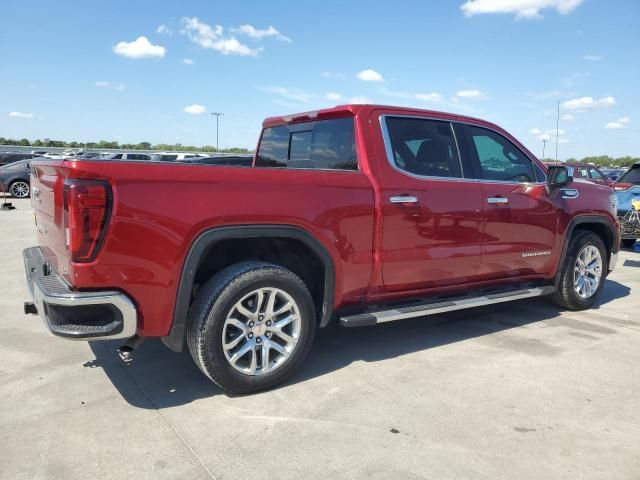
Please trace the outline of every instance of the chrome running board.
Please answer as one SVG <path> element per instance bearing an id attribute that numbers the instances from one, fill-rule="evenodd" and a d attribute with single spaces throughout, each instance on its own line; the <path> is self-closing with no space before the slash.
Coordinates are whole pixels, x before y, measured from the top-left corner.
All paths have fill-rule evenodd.
<path id="1" fill-rule="evenodd" d="M 412 318 L 458 310 L 483 306 L 522 299 L 550 294 L 554 291 L 554 286 L 543 286 L 539 287 L 527 288 L 514 290 L 496 291 L 477 296 L 463 296 L 443 298 L 435 298 L 418 303 L 408 304 L 404 306 L 397 306 L 391 309 L 375 311 L 340 317 L 340 324 L 347 327 L 367 326 L 387 322 Z"/>

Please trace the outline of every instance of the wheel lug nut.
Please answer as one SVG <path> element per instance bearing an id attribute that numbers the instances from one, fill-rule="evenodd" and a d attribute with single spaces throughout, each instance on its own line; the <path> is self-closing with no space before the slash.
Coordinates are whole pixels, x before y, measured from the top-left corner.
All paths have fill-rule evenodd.
<path id="1" fill-rule="evenodd" d="M 271 332 L 267 332 L 264 334 L 268 337 L 270 337 L 271 336 Z"/>
<path id="2" fill-rule="evenodd" d="M 266 323 L 267 326 L 270 326 L 271 325 L 271 321 L 269 319 Z"/>
<path id="3" fill-rule="evenodd" d="M 259 336 L 256 340 L 257 343 L 261 343 L 261 341 L 262 341 L 260 337 Z"/>
<path id="4" fill-rule="evenodd" d="M 251 320 L 248 324 L 249 327 L 253 327 L 254 326 L 254 322 L 252 321 Z"/>
<path id="5" fill-rule="evenodd" d="M 264 315 L 259 315 L 258 319 L 261 321 L 264 319 Z"/>

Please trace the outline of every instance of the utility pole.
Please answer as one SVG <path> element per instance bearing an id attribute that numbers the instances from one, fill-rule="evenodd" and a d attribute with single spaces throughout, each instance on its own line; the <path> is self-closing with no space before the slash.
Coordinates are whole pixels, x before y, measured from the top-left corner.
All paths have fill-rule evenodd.
<path id="1" fill-rule="evenodd" d="M 559 133 L 559 127 L 560 107 L 560 102 L 558 99 L 557 105 L 557 109 L 556 130 L 556 147 L 555 156 L 556 164 L 558 161 L 558 153 Z"/>
<path id="2" fill-rule="evenodd" d="M 215 115 L 216 117 L 216 153 L 219 153 L 219 117 L 224 115 L 223 112 L 212 112 L 211 115 Z"/>
<path id="3" fill-rule="evenodd" d="M 542 139 L 543 146 L 542 153 L 542 161 L 544 161 L 545 155 L 545 151 L 546 143 L 550 140 L 544 139 Z"/>

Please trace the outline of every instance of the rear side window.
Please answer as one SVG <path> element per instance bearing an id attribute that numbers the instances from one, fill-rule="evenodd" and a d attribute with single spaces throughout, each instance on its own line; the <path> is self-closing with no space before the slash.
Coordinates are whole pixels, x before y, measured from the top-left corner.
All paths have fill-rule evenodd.
<path id="1" fill-rule="evenodd" d="M 342 118 L 344 119 L 327 120 L 272 127 L 264 129 L 259 147 L 255 165 L 259 167 L 267 167 L 301 169 L 320 169 L 357 170 L 357 162 L 355 145 L 354 118 Z"/>
<path id="2" fill-rule="evenodd" d="M 449 122 L 416 118 L 394 117 L 386 117 L 386 123 L 390 152 L 392 162 L 399 169 L 415 175 L 438 177 L 461 177 L 461 169 L 455 139 Z"/>
<path id="3" fill-rule="evenodd" d="M 480 127 L 468 126 L 468 130 L 479 161 L 482 178 L 488 180 L 511 182 L 534 182 L 536 178 L 534 173 L 532 161 L 511 142 L 500 134 Z"/>

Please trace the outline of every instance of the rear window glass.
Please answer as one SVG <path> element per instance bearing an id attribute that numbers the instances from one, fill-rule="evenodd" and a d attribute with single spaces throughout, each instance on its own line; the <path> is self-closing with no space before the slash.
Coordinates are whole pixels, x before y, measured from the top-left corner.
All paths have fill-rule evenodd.
<path id="1" fill-rule="evenodd" d="M 354 118 L 339 119 L 314 122 L 308 122 L 283 126 L 272 127 L 264 129 L 257 156 L 255 165 L 260 167 L 357 170 L 357 164 L 355 144 L 354 123 Z"/>

